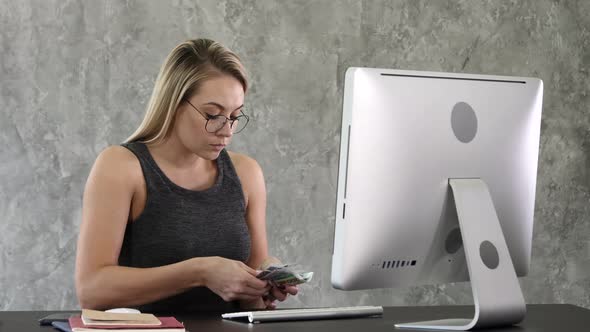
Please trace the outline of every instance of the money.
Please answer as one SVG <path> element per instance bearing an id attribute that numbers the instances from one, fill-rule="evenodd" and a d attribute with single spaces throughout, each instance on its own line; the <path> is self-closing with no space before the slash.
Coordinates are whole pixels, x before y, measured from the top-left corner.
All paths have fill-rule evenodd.
<path id="1" fill-rule="evenodd" d="M 293 270 L 292 265 L 288 264 L 272 264 L 267 266 L 264 270 L 257 275 L 257 278 L 263 280 L 267 280 L 275 286 L 290 286 L 302 284 L 310 281 L 313 276 L 313 272 L 304 272 L 300 273 Z"/>

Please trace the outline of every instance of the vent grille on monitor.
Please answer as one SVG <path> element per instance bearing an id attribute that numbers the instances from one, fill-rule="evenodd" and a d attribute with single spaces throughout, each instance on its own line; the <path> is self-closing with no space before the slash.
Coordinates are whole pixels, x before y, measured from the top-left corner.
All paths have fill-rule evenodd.
<path id="1" fill-rule="evenodd" d="M 386 260 L 388 261 L 383 261 L 381 268 L 383 269 L 400 268 L 405 268 L 412 267 L 416 266 L 417 262 L 416 260 Z"/>

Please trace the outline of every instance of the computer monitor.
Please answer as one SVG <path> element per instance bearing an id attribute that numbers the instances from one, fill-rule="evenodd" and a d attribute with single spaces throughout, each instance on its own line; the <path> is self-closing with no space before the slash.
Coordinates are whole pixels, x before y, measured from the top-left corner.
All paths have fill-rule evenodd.
<path id="1" fill-rule="evenodd" d="M 345 74 L 332 274 L 332 284 L 336 289 L 349 290 L 397 287 L 471 280 L 476 317 L 395 325 L 399 327 L 464 330 L 479 327 L 515 324 L 524 318 L 525 304 L 517 278 L 529 273 L 543 90 L 542 80 L 534 78 L 496 76 L 367 68 L 349 68 Z"/>

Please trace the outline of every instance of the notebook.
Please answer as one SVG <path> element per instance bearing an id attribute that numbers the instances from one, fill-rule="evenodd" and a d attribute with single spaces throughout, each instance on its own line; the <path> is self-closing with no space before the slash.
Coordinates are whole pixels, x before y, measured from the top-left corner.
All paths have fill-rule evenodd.
<path id="1" fill-rule="evenodd" d="M 86 325 L 148 325 L 157 326 L 161 324 L 160 320 L 152 314 L 138 313 L 118 313 L 98 311 L 99 310 L 82 309 L 82 322 Z"/>
<path id="2" fill-rule="evenodd" d="M 113 324 L 104 325 L 100 324 L 99 325 L 93 324 L 88 325 L 84 324 L 81 317 L 71 317 L 69 320 L 69 324 L 71 328 L 72 332 L 112 332 L 116 331 L 135 332 L 186 332 L 184 325 L 173 317 L 160 317 L 158 318 L 161 323 L 158 325 L 130 325 L 122 323 L 117 325 Z"/>
<path id="3" fill-rule="evenodd" d="M 54 321 L 50 324 L 56 329 L 63 332 L 72 332 L 72 331 L 68 322 Z"/>

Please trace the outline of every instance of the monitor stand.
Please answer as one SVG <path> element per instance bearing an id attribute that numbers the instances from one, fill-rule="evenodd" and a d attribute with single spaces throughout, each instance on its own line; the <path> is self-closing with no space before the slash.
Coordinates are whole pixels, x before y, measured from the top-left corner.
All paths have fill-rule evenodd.
<path id="1" fill-rule="evenodd" d="M 398 328 L 452 330 L 468 330 L 478 328 L 513 325 L 523 320 L 526 312 L 526 305 L 506 243 L 487 185 L 480 179 L 448 179 L 453 193 L 472 289 L 475 307 L 475 314 L 473 318 L 457 318 L 398 324 L 394 325 Z"/>

